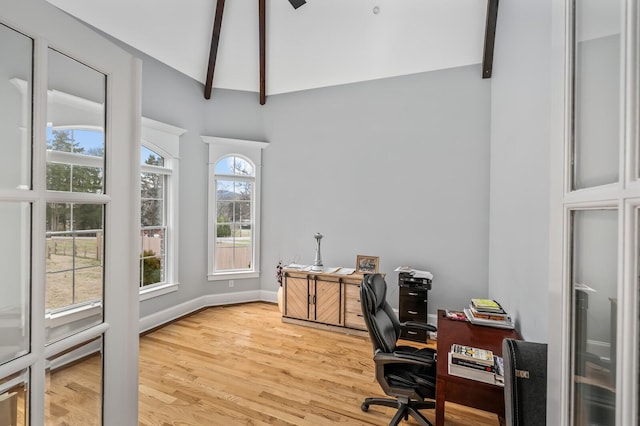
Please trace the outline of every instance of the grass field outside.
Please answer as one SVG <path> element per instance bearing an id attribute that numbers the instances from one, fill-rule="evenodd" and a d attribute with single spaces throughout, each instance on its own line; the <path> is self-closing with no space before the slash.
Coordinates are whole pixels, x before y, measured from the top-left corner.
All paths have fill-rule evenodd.
<path id="1" fill-rule="evenodd" d="M 103 289 L 103 271 L 101 250 L 98 249 L 98 238 L 94 237 L 64 236 L 47 237 L 46 284 L 46 310 L 60 309 L 72 305 L 102 299 Z"/>

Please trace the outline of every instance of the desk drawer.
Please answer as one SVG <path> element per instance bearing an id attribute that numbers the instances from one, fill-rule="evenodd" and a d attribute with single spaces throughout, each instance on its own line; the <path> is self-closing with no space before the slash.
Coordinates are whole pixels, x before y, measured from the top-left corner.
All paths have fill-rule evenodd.
<path id="1" fill-rule="evenodd" d="M 358 329 L 366 330 L 366 325 L 362 313 L 360 299 L 360 285 L 350 284 L 345 284 L 345 326 Z"/>
<path id="2" fill-rule="evenodd" d="M 419 289 L 402 287 L 400 288 L 399 311 L 399 318 L 401 322 L 412 321 L 427 323 L 427 291 Z"/>
<path id="3" fill-rule="evenodd" d="M 428 295 L 427 294 L 427 290 L 408 287 L 400 287 L 400 300 L 414 301 L 421 303 L 426 303 Z"/>
<path id="4" fill-rule="evenodd" d="M 427 334 L 426 330 L 419 329 L 415 328 L 407 327 L 402 329 L 401 334 L 401 338 L 408 340 L 419 342 L 427 342 Z"/>
<path id="5" fill-rule="evenodd" d="M 409 303 L 401 301 L 399 308 L 399 317 L 401 322 L 408 321 L 427 322 L 427 303 Z"/>

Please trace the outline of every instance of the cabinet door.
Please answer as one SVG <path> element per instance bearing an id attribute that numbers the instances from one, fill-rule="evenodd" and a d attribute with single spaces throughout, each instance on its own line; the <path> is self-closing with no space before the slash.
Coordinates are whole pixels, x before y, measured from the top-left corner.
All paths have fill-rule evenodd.
<path id="1" fill-rule="evenodd" d="M 309 288 L 307 278 L 295 278 L 287 276 L 285 279 L 285 311 L 284 315 L 289 317 L 303 319 L 309 319 Z"/>
<path id="2" fill-rule="evenodd" d="M 315 283 L 315 292 L 313 300 L 316 303 L 310 307 L 315 314 L 315 321 L 328 324 L 341 325 L 343 322 L 340 313 L 341 291 L 341 283 L 318 280 Z"/>

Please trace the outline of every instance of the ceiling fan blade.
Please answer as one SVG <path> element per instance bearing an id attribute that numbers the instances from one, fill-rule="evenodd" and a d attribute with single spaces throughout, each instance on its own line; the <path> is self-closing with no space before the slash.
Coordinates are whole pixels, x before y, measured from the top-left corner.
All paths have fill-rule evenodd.
<path id="1" fill-rule="evenodd" d="M 290 4 L 296 9 L 305 4 L 306 4 L 306 0 L 289 0 Z"/>

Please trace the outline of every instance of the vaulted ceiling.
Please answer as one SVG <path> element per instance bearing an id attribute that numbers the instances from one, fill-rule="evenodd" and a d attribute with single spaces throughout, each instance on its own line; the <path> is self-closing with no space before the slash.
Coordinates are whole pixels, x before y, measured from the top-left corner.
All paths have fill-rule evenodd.
<path id="1" fill-rule="evenodd" d="M 295 10 L 287 0 L 266 0 L 266 95 L 275 94 L 482 63 L 488 0 L 308 0 L 306 4 Z M 204 84 L 206 76 L 216 4 L 216 0 L 46 0 L 68 13 Z M 213 87 L 257 92 L 259 88 L 259 57 L 258 0 L 226 0 L 218 50 Z"/>

